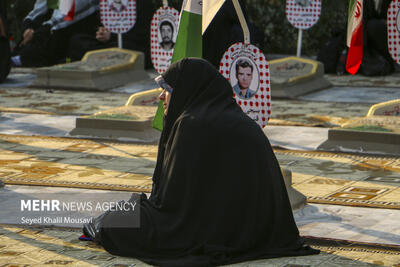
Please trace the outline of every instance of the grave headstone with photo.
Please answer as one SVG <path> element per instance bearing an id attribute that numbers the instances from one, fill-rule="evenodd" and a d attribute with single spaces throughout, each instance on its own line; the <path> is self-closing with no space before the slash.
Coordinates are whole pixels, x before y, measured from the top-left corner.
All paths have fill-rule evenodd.
<path id="1" fill-rule="evenodd" d="M 330 82 L 324 78 L 324 68 L 322 63 L 308 59 L 293 57 L 279 59 L 270 61 L 271 87 L 272 93 L 272 97 L 283 97 L 292 98 L 318 90 L 327 88 L 331 86 Z"/>
<path id="2" fill-rule="evenodd" d="M 44 87 L 70 89 L 100 90 L 103 91 L 124 85 L 128 83 L 150 78 L 144 69 L 144 55 L 142 52 L 127 50 L 116 48 L 110 48 L 88 52 L 81 61 L 37 69 L 37 78 L 30 87 Z"/>

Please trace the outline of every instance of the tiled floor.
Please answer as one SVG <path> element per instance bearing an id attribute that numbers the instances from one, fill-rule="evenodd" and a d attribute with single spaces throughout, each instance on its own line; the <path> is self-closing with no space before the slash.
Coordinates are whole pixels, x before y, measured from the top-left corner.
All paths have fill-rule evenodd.
<path id="1" fill-rule="evenodd" d="M 18 227 L 0 226 L 0 264 L 5 264 L 1 266 L 37 266 L 42 265 L 47 266 L 51 265 L 64 266 L 113 266 L 117 267 L 128 266 L 149 266 L 135 259 L 114 256 L 105 252 L 102 248 L 87 242 L 82 242 L 77 239 L 80 234 L 80 230 L 45 228 L 47 229 L 26 229 Z M 398 262 L 399 252 L 371 249 L 350 248 L 338 247 L 326 247 L 318 246 L 322 251 L 319 255 L 260 260 L 230 265 L 229 266 L 239 266 L 243 267 L 248 266 L 283 266 L 281 267 L 306 266 L 376 266 L 375 264 L 390 266 Z"/>

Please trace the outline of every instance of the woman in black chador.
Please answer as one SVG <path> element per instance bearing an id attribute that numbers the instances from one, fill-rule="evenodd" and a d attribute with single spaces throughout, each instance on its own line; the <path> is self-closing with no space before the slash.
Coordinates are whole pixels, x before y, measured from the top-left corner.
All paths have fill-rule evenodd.
<path id="1" fill-rule="evenodd" d="M 201 59 L 184 59 L 173 64 L 157 80 L 164 90 L 160 98 L 164 100 L 165 115 L 164 126 L 159 144 L 157 162 L 153 178 L 153 187 L 151 195 L 148 199 L 142 194 L 134 211 L 109 212 L 98 218 L 94 224 L 85 225 L 84 234 L 91 236 L 112 254 L 137 258 L 147 263 L 159 266 L 212 266 L 266 258 L 315 254 L 319 252 L 303 244 L 293 217 L 283 178 L 276 158 L 267 139 L 260 126 L 247 116 L 235 102 L 231 85 L 210 63 Z M 116 224 L 132 225 L 140 216 L 140 228 L 115 227 Z M 140 197 L 133 195 L 131 201 Z"/>

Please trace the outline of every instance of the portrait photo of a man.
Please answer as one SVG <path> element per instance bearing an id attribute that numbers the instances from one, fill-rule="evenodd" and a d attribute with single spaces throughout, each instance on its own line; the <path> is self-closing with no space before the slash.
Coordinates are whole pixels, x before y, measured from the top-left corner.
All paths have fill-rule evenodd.
<path id="1" fill-rule="evenodd" d="M 256 90 L 252 90 L 250 89 L 253 79 L 254 67 L 252 63 L 247 59 L 242 58 L 237 60 L 235 64 L 235 68 L 236 72 L 235 76 L 237 80 L 237 82 L 233 87 L 235 94 L 242 98 L 249 98 L 253 96 L 256 92 Z"/>
<path id="2" fill-rule="evenodd" d="M 160 46 L 165 50 L 168 51 L 174 48 L 175 43 L 173 42 L 174 30 L 173 24 L 169 21 L 167 20 L 165 20 L 161 22 L 159 26 L 159 30 L 161 38 Z"/>
<path id="3" fill-rule="evenodd" d="M 127 4 L 126 1 L 120 0 L 109 0 L 109 8 L 115 12 L 119 13 L 123 11 L 127 8 Z"/>

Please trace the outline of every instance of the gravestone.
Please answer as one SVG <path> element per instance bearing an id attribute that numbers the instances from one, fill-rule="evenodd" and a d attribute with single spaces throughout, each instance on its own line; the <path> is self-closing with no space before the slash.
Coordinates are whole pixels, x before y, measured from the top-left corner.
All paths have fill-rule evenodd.
<path id="1" fill-rule="evenodd" d="M 160 136 L 160 132 L 152 128 L 152 124 L 157 106 L 137 106 L 123 106 L 100 112 L 90 116 L 84 116 L 76 119 L 76 126 L 69 134 L 73 136 L 87 136 L 91 137 L 117 140 L 124 141 L 131 141 L 147 143 L 152 143 L 157 142 Z"/>
<path id="2" fill-rule="evenodd" d="M 70 133 L 70 135 L 79 136 L 87 136 L 100 138 L 126 140 L 139 142 L 152 143 L 158 141 L 161 133 L 152 127 L 152 123 L 155 115 L 159 100 L 158 97 L 162 89 L 158 88 L 149 91 L 132 94 L 124 106 L 96 113 L 90 116 L 84 116 L 76 119 L 76 126 Z"/>
<path id="3" fill-rule="evenodd" d="M 383 116 L 400 116 L 400 99 L 395 99 L 397 100 L 393 100 L 373 105 L 370 109 L 367 115 L 368 116 L 382 115 Z"/>
<path id="4" fill-rule="evenodd" d="M 366 117 L 354 118 L 350 120 L 340 128 L 334 128 L 329 130 L 328 135 L 328 140 L 318 147 L 319 150 L 348 151 L 363 153 L 374 153 L 396 155 L 400 155 L 400 99 L 398 99 L 373 105 L 370 109 Z"/>
<path id="5" fill-rule="evenodd" d="M 270 61 L 271 89 L 272 97 L 283 97 L 292 98 L 312 92 L 330 87 L 331 83 L 324 78 L 324 67 L 322 63 L 313 60 L 296 57 L 289 57 Z"/>
<path id="6" fill-rule="evenodd" d="M 97 90 L 105 91 L 112 88 L 121 86 L 131 82 L 137 81 L 150 78 L 144 69 L 144 54 L 138 51 L 134 51 L 116 48 L 104 49 L 87 52 L 81 61 L 41 68 L 37 69 L 37 77 L 31 87 L 45 87 L 69 89 L 74 89 Z"/>

